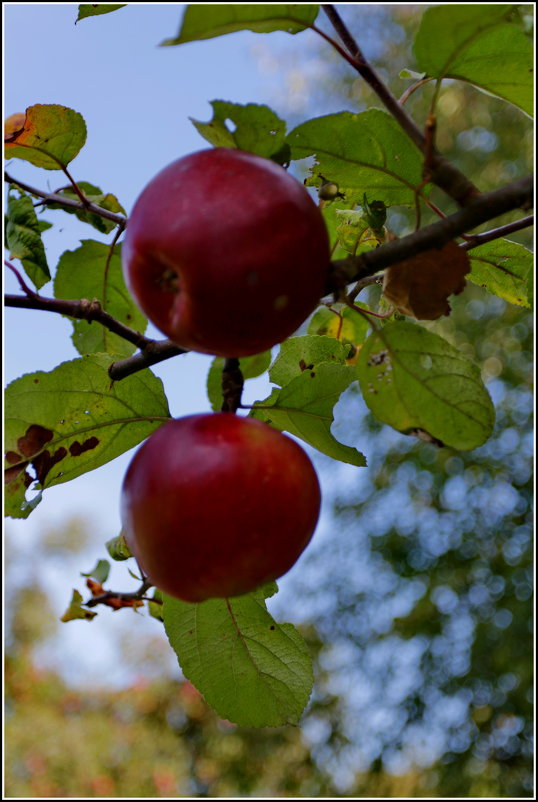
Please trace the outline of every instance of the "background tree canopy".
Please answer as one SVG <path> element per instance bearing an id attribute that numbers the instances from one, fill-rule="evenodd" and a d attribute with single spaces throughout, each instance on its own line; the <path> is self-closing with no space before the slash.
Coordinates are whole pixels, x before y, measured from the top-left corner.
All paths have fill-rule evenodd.
<path id="1" fill-rule="evenodd" d="M 72 689 L 59 676 L 41 671 L 34 646 L 46 645 L 51 618 L 39 580 L 14 560 L 6 672 L 7 791 L 13 796 L 199 796 L 532 797 L 532 590 L 533 476 L 532 313 L 469 284 L 452 302 L 452 315 L 427 325 L 478 363 L 496 409 L 495 432 L 485 445 L 465 453 L 402 435 L 376 421 L 353 386 L 341 398 L 333 431 L 341 442 L 358 447 L 368 457 L 368 468 L 357 468 L 313 454 L 326 496 L 323 526 L 297 571 L 290 574 L 271 603 L 272 613 L 299 626 L 314 656 L 315 680 L 313 696 L 299 727 L 253 730 L 218 720 L 191 685 L 160 677 L 116 692 Z M 485 192 L 532 170 L 532 122 L 516 108 L 458 81 L 444 81 L 439 103 L 438 148 Z M 280 58 L 265 40 L 255 44 L 258 62 L 275 72 L 275 106 L 291 128 L 309 116 L 345 110 L 361 111 L 374 105 L 370 89 L 327 47 L 317 42 Z M 410 85 L 398 72 L 416 61 L 411 48 L 424 6 L 350 6 L 339 8 L 346 23 L 397 97 Z M 415 120 L 426 120 L 434 83 L 412 93 L 406 105 Z M 399 237 L 413 230 L 414 216 L 399 209 L 388 214 L 387 227 Z M 529 230 L 511 234 L 510 240 L 531 246 Z M 531 6 L 519 6 L 527 27 L 532 23 Z M 55 552 L 49 543 L 42 543 L 40 560 Z M 515 211 L 498 220 L 499 225 L 517 218 Z M 368 290 L 373 300 L 379 287 Z"/>

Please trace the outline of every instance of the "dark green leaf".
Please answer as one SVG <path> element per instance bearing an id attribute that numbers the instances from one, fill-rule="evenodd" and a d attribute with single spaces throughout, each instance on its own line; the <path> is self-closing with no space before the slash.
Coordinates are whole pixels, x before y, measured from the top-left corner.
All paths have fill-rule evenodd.
<path id="1" fill-rule="evenodd" d="M 12 258 L 20 259 L 26 273 L 38 290 L 51 279 L 41 235 L 45 221 L 39 221 L 36 215 L 31 198 L 20 190 L 19 198 L 10 193 L 8 199 L 6 222 L 6 240 Z M 49 228 L 49 223 L 44 226 Z"/>
<path id="2" fill-rule="evenodd" d="M 125 215 L 127 214 L 115 196 L 111 193 L 105 194 L 97 187 L 85 181 L 78 181 L 78 186 L 90 202 L 108 211 Z M 73 214 L 80 220 L 91 225 L 102 233 L 108 233 L 114 229 L 117 224 L 97 214 L 83 210 L 76 209 L 54 203 L 47 203 L 48 208 L 61 210 L 68 213 Z M 80 201 L 79 196 L 71 189 L 63 189 L 58 194 L 71 200 Z"/>
<path id="3" fill-rule="evenodd" d="M 75 24 L 82 19 L 93 16 L 105 14 L 119 9 L 128 4 L 80 4 L 78 14 Z"/>

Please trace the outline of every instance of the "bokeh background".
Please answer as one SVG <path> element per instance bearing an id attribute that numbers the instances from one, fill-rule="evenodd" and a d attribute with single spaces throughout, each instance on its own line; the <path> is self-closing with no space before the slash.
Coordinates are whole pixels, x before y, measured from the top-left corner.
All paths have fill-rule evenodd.
<path id="1" fill-rule="evenodd" d="M 532 318 L 530 310 L 514 307 L 472 285 L 453 301 L 453 315 L 429 325 L 478 362 L 498 412 L 494 436 L 482 447 L 466 454 L 422 443 L 377 424 L 352 386 L 336 407 L 335 435 L 367 455 L 368 469 L 339 464 L 312 452 L 324 493 L 323 517 L 313 542 L 268 603 L 273 616 L 299 625 L 315 657 L 316 688 L 300 727 L 254 730 L 220 721 L 182 676 L 159 623 L 144 614 L 103 609 L 93 622 L 58 623 L 75 587 L 85 592 L 81 574 L 106 555 L 104 542 L 119 533 L 118 496 L 131 452 L 94 472 L 49 490 L 27 521 L 8 520 L 5 527 L 6 717 L 6 795 L 12 797 L 346 796 L 403 797 L 532 796 L 532 413 Z M 173 159 L 206 146 L 188 119 L 210 120 L 209 100 L 267 103 L 292 127 L 313 116 L 380 105 L 369 89 L 325 42 L 310 31 L 298 35 L 241 33 L 180 47 L 158 48 L 158 43 L 178 32 L 182 5 L 133 4 L 112 14 L 78 22 L 76 4 L 8 5 L 4 4 L 5 117 L 36 103 L 59 103 L 81 112 L 88 126 L 88 142 L 71 166 L 73 175 L 115 194 L 128 212 L 149 178 Z M 515 108 L 457 82 L 446 82 L 439 103 L 438 146 L 484 191 L 532 170 L 533 123 Z M 398 72 L 413 67 L 412 41 L 425 5 L 349 5 L 338 7 L 364 51 L 398 97 L 408 87 Z M 4 383 L 28 372 L 46 370 L 76 356 L 68 320 L 47 313 L 8 309 L 5 314 Z M 210 409 L 204 385 L 211 358 L 190 354 L 158 365 L 174 416 Z M 76 249 L 82 239 L 111 240 L 59 211 L 42 214 L 55 226 L 43 234 L 51 270 L 63 251 Z M 63 184 L 62 176 L 13 159 L 10 173 L 34 186 L 53 189 Z M 419 122 L 425 121 L 431 86 L 411 96 L 407 106 Z M 136 585 L 122 563 L 113 565 L 109 586 L 127 591 Z M 390 230 L 401 236 L 413 225 L 405 209 L 390 214 Z M 264 379 L 247 383 L 246 403 L 268 395 Z M 531 235 L 525 230 L 510 238 L 531 247 Z M 16 281 L 7 273 L 4 289 L 17 293 Z M 447 213 L 454 207 L 436 192 L 436 200 Z M 515 212 L 495 221 L 499 225 L 519 216 Z M 532 6 L 521 7 L 529 22 Z"/>

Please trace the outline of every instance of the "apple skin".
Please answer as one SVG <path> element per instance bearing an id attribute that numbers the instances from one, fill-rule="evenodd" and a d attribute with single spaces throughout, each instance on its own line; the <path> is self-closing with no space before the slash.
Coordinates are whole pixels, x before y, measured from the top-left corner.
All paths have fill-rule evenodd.
<path id="1" fill-rule="evenodd" d="M 321 497 L 317 475 L 308 456 L 295 441 L 260 421 L 227 413 L 204 413 L 171 420 L 155 431 L 137 451 L 125 475 L 121 498 L 121 511 L 125 540 L 144 574 L 162 591 L 188 602 L 200 602 L 210 598 L 237 596 L 252 591 L 264 582 L 278 578 L 290 569 L 310 541 L 318 520 Z"/>
<path id="2" fill-rule="evenodd" d="M 280 166 L 267 159 L 235 149 L 217 148 L 197 152 L 176 160 L 156 175 L 141 193 L 130 216 L 122 251 L 123 270 L 128 289 L 144 313 L 167 337 L 185 349 L 228 357 L 240 357 L 262 352 L 290 336 L 315 308 L 324 293 L 330 260 L 329 240 L 322 214 L 304 187 Z"/>

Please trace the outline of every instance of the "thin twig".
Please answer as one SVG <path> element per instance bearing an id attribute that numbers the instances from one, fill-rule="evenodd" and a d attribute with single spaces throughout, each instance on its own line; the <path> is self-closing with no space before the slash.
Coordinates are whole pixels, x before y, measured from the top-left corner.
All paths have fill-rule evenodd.
<path id="1" fill-rule="evenodd" d="M 99 301 L 95 299 L 68 300 L 44 297 L 33 293 L 25 296 L 11 295 L 5 295 L 5 306 L 10 307 L 40 310 L 64 315 L 78 319 L 85 320 L 89 323 L 96 321 L 112 332 L 140 348 L 146 348 L 155 341 L 128 327 L 103 310 Z"/>
<path id="2" fill-rule="evenodd" d="M 435 79 L 432 77 L 426 77 L 416 81 L 399 97 L 398 103 L 403 106 L 414 91 L 425 84 L 430 82 Z"/>
<path id="3" fill-rule="evenodd" d="M 112 212 L 97 205 L 89 201 L 85 203 L 71 199 L 56 193 L 49 193 L 29 185 L 13 177 L 5 171 L 4 176 L 5 181 L 19 187 L 25 191 L 35 196 L 43 198 L 44 204 L 51 203 L 58 204 L 70 209 L 91 212 L 115 223 L 123 230 L 127 223 L 127 219 L 122 215 Z"/>
<path id="4" fill-rule="evenodd" d="M 466 242 L 460 246 L 466 250 L 470 250 L 480 245 L 503 237 L 509 234 L 534 225 L 534 216 L 530 215 L 526 217 L 495 229 L 478 234 L 469 236 Z"/>
<path id="5" fill-rule="evenodd" d="M 154 365 L 178 355 L 188 353 L 188 350 L 178 346 L 170 340 L 163 341 L 152 341 L 139 353 L 125 359 L 116 361 L 108 368 L 108 374 L 113 381 L 119 381 L 139 371 Z"/>

